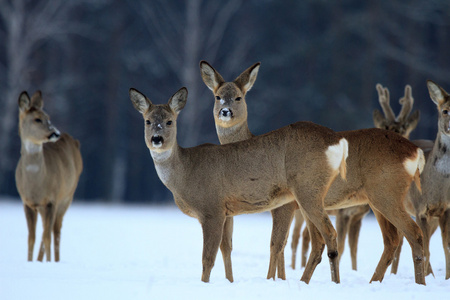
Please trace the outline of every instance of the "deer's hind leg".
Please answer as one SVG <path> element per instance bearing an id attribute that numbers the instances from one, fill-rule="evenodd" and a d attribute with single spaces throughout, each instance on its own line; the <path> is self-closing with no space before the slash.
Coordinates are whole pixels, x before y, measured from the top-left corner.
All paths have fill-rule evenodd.
<path id="1" fill-rule="evenodd" d="M 200 219 L 199 220 L 201 224 L 203 233 L 203 242 L 202 263 L 203 267 L 201 280 L 204 282 L 209 282 L 210 278 L 211 271 L 213 267 L 219 248 L 222 238 L 225 216 L 220 215 L 214 215 L 206 216 Z"/>
<path id="2" fill-rule="evenodd" d="M 421 230 L 417 224 L 412 219 L 405 210 L 402 201 L 387 204 L 385 201 L 384 205 L 373 206 L 372 209 L 376 210 L 399 230 L 400 230 L 411 246 L 413 258 L 415 274 L 415 279 L 416 283 L 425 285 L 424 260 L 424 238 Z M 398 238 L 398 231 L 390 232 L 389 234 Z"/>
<path id="3" fill-rule="evenodd" d="M 223 228 L 223 233 L 220 248 L 222 255 L 224 263 L 225 271 L 226 278 L 231 282 L 233 282 L 234 281 L 233 277 L 232 266 L 231 255 L 232 249 L 232 245 L 233 223 L 234 225 L 233 217 L 226 217 L 225 222 Z"/>
<path id="4" fill-rule="evenodd" d="M 305 268 L 306 266 L 307 261 L 308 257 L 307 255 L 309 250 L 309 245 L 311 240 L 309 231 L 307 226 L 306 226 L 303 231 L 302 234 L 302 240 L 301 259 L 301 264 L 302 268 Z"/>
<path id="5" fill-rule="evenodd" d="M 302 210 L 303 215 L 307 220 L 308 229 L 311 237 L 312 248 L 310 256 L 301 280 L 308 283 L 316 266 L 321 261 L 316 257 L 322 247 L 324 241 L 327 246 L 327 250 L 330 264 L 331 276 L 332 281 L 338 283 L 340 282 L 338 261 L 337 234 L 328 216 L 323 207 L 323 199 L 327 190 L 327 185 L 321 192 L 317 189 L 311 189 L 312 184 L 307 184 L 298 187 L 295 189 L 294 194 Z M 324 182 L 323 178 L 312 178 L 313 182 Z"/>
<path id="6" fill-rule="evenodd" d="M 55 262 L 59 262 L 60 260 L 60 251 L 61 231 L 63 219 L 63 218 L 66 212 L 72 201 L 72 198 L 69 198 L 68 200 L 61 203 L 56 211 L 55 219 L 53 227 L 54 247 L 55 258 Z"/>
<path id="7" fill-rule="evenodd" d="M 440 226 L 442 235 L 442 239 L 445 256 L 446 264 L 446 275 L 445 279 L 450 279 L 450 209 L 447 209 L 444 213 L 440 218 Z"/>
<path id="8" fill-rule="evenodd" d="M 44 256 L 44 250 L 46 257 L 46 261 L 51 261 L 51 242 L 52 232 L 56 216 L 56 212 L 55 205 L 51 203 L 49 203 L 44 207 L 39 208 L 40 213 L 42 218 L 43 228 L 43 232 L 41 244 L 38 257 L 38 261 L 42 261 Z"/>
<path id="9" fill-rule="evenodd" d="M 365 205 L 358 208 L 358 212 L 352 216 L 350 220 L 348 232 L 349 240 L 349 246 L 351 254 L 352 270 L 357 270 L 357 253 L 359 236 L 362 223 L 362 219 L 367 215 L 370 210 L 369 205 Z M 339 244 L 339 233 L 338 235 L 338 246 Z"/>
<path id="10" fill-rule="evenodd" d="M 28 231 L 28 261 L 32 261 L 33 259 L 33 253 L 36 236 L 37 211 L 35 209 L 31 208 L 25 204 L 24 205 L 24 210 L 27 223 Z"/>
<path id="11" fill-rule="evenodd" d="M 297 252 L 300 236 L 301 229 L 304 222 L 304 219 L 300 209 L 294 212 L 295 219 L 294 222 L 294 226 L 292 234 L 291 249 L 292 250 L 291 265 L 292 269 L 295 269 Z"/>
<path id="12" fill-rule="evenodd" d="M 377 210 L 373 209 L 375 215 L 380 227 L 383 239 L 384 245 L 384 249 L 382 255 L 374 273 L 370 281 L 377 281 L 381 282 L 389 265 L 391 264 L 400 241 L 397 229 L 394 225 L 390 222 L 379 212 Z"/>
<path id="13" fill-rule="evenodd" d="M 284 280 L 286 279 L 285 268 L 284 249 L 288 238 L 290 225 L 292 221 L 295 211 L 298 207 L 297 203 L 294 200 L 293 202 L 286 204 L 271 211 L 272 216 L 273 220 L 273 225 L 271 238 L 270 251 L 270 259 L 269 268 L 267 276 L 267 279 L 275 279 L 275 274 L 276 272 L 279 278 Z"/>
<path id="14" fill-rule="evenodd" d="M 306 219 L 307 228 L 311 243 L 311 251 L 304 270 L 301 280 L 305 282 L 305 283 L 309 283 L 313 273 L 318 264 L 320 263 L 322 258 L 322 254 L 324 250 L 325 244 L 324 240 L 322 236 L 315 225 L 307 218 Z"/>

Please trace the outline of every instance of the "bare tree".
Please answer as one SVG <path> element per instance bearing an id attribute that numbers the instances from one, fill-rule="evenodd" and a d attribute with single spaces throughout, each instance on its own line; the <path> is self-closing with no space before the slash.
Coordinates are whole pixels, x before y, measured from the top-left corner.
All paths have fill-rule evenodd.
<path id="1" fill-rule="evenodd" d="M 0 36 L 4 42 L 5 52 L 5 58 L 0 65 L 0 72 L 4 74 L 5 81 L 1 83 L 3 92 L 0 96 L 3 104 L 0 114 L 0 155 L 0 185 L 6 173 L 11 172 L 15 164 L 10 158 L 12 140 L 11 135 L 15 126 L 17 101 L 20 91 L 30 88 L 32 82 L 30 75 L 37 64 L 32 60 L 32 56 L 49 41 L 53 41 L 62 44 L 70 33 L 82 32 L 82 26 L 70 21 L 70 12 L 83 1 L 47 0 L 36 1 L 30 0 L 1 0 L 0 5 Z M 44 86 L 48 83 L 59 84 L 51 78 L 44 78 Z"/>
<path id="2" fill-rule="evenodd" d="M 133 7 L 144 22 L 147 31 L 152 41 L 152 45 L 157 48 L 158 55 L 176 79 L 189 90 L 189 103 L 180 118 L 183 125 L 180 136 L 181 144 L 188 145 L 199 144 L 203 116 L 210 114 L 212 105 L 207 105 L 202 98 L 210 97 L 209 93 L 205 96 L 200 92 L 206 90 L 200 79 L 199 62 L 202 58 L 214 62 L 219 59 L 227 63 L 221 70 L 225 72 L 241 67 L 251 45 L 251 36 L 245 35 L 245 28 L 233 34 L 233 45 L 224 45 L 225 30 L 230 30 L 233 18 L 242 6 L 242 0 L 220 1 L 193 0 L 187 1 L 176 1 L 158 0 L 156 1 L 142 1 L 138 4 L 132 1 Z M 147 91 L 151 96 L 153 92 L 158 95 L 157 87 L 153 87 L 153 90 Z M 171 85 L 176 90 L 179 85 Z M 144 64 L 147 58 L 143 58 Z M 149 64 L 149 68 L 155 67 Z"/>

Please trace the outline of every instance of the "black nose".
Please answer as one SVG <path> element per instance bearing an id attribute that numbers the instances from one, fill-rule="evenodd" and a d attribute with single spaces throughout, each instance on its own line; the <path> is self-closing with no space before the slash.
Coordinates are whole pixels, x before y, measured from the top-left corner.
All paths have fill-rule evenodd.
<path id="1" fill-rule="evenodd" d="M 232 111 L 230 109 L 226 108 L 225 108 L 221 110 L 220 113 L 223 117 L 232 117 Z"/>
<path id="2" fill-rule="evenodd" d="M 54 132 L 48 137 L 49 141 L 51 139 L 58 139 L 60 136 L 60 134 L 56 132 Z"/>
<path id="3" fill-rule="evenodd" d="M 159 136 L 154 136 L 151 138 L 151 142 L 156 145 L 162 144 L 164 139 L 162 138 L 164 137 L 162 137 L 158 135 Z"/>

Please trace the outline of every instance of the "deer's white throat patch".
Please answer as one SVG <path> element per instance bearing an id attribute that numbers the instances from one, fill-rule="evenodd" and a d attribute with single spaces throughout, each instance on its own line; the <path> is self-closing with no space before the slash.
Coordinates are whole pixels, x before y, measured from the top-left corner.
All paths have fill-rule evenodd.
<path id="1" fill-rule="evenodd" d="M 30 164 L 25 167 L 27 168 L 25 168 L 27 172 L 36 173 L 40 170 L 40 169 L 39 165 L 34 164 Z"/>
<path id="2" fill-rule="evenodd" d="M 168 150 L 159 152 L 150 150 L 150 153 L 155 163 L 155 168 L 160 179 L 164 184 L 167 184 L 170 178 L 172 171 L 172 170 L 164 165 L 160 164 L 162 163 L 168 159 L 169 159 L 172 153 L 172 149 Z"/>
<path id="3" fill-rule="evenodd" d="M 443 156 L 437 158 L 435 162 L 435 166 L 437 171 L 442 174 L 446 175 L 450 174 L 450 137 L 444 134 L 442 134 L 440 139 L 440 143 L 444 144 L 444 147 L 446 147 L 446 149 L 445 153 L 439 153 L 440 149 L 438 149 L 438 153 Z"/>
<path id="4" fill-rule="evenodd" d="M 27 153 L 30 154 L 38 153 L 42 151 L 42 145 L 40 144 L 36 144 L 32 142 L 29 140 L 24 140 L 24 146 Z"/>

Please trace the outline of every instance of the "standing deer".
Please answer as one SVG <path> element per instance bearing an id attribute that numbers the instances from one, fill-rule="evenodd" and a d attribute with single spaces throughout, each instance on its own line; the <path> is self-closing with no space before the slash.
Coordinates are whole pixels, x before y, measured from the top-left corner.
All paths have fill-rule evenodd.
<path id="1" fill-rule="evenodd" d="M 208 282 L 222 238 L 226 218 L 240 214 L 261 212 L 273 209 L 296 200 L 310 222 L 310 230 L 319 237 L 321 250 L 327 245 L 332 280 L 337 283 L 340 281 L 337 260 L 336 233 L 323 207 L 323 200 L 332 181 L 340 174 L 345 177 L 347 150 L 347 141 L 330 129 L 308 122 L 299 122 L 245 141 L 223 145 L 206 144 L 190 148 L 181 148 L 177 143 L 177 130 L 176 121 L 187 100 L 187 88 L 182 88 L 169 99 L 168 104 L 155 105 L 139 91 L 130 88 L 130 98 L 134 106 L 143 116 L 145 123 L 145 141 L 153 159 L 158 176 L 166 187 L 172 192 L 176 204 L 184 213 L 199 220 L 203 230 L 202 281 Z M 308 283 L 315 267 L 320 261 L 314 260 L 301 279 Z M 232 282 L 233 278 L 229 266 L 225 264 L 227 279 Z M 291 220 L 281 220 L 288 225 Z"/>
<path id="2" fill-rule="evenodd" d="M 379 110 L 375 109 L 373 113 L 373 120 L 375 127 L 395 132 L 408 139 L 410 134 L 416 127 L 420 118 L 420 112 L 417 110 L 411 114 L 414 102 L 410 85 L 405 85 L 404 96 L 398 100 L 401 105 L 401 109 L 399 113 L 396 117 L 390 104 L 390 94 L 388 89 L 379 84 L 376 85 L 379 102 L 383 112 L 383 115 Z M 414 140 L 413 143 L 420 147 L 424 152 L 426 158 L 427 158 L 433 146 L 433 141 L 427 140 Z M 391 268 L 391 273 L 395 274 L 397 273 L 401 250 L 403 242 L 403 237 L 401 237 L 399 245 L 395 253 L 394 259 Z M 414 208 L 408 196 L 405 202 L 406 210 L 413 216 L 415 216 Z M 436 230 L 438 223 L 436 220 L 432 220 L 432 233 Z M 431 266 L 428 260 L 426 269 L 431 273 Z"/>
<path id="3" fill-rule="evenodd" d="M 429 250 L 429 243 L 432 232 L 432 220 L 436 218 L 438 220 L 441 231 L 446 263 L 446 279 L 450 279 L 450 150 L 450 110 L 450 95 L 441 87 L 429 79 L 427 85 L 430 96 L 432 100 L 436 105 L 438 110 L 438 130 L 434 145 L 429 155 L 421 178 L 422 194 L 412 187 L 411 200 L 415 210 L 416 220 L 422 230 L 424 238 L 424 249 L 426 262 L 429 262 L 430 253 Z M 432 272 L 431 267 L 428 263 L 428 268 L 427 273 Z"/>
<path id="4" fill-rule="evenodd" d="M 260 65 L 260 63 L 255 64 L 246 70 L 232 82 L 226 82 L 220 74 L 209 64 L 205 61 L 201 61 L 200 64 L 202 78 L 206 85 L 214 92 L 215 82 L 222 82 L 221 89 L 223 93 L 234 93 L 234 97 L 230 97 L 226 100 L 217 95 L 213 112 L 217 134 L 221 144 L 225 144 L 245 140 L 254 137 L 249 129 L 247 119 L 247 108 L 245 100 L 245 95 L 252 87 L 256 80 Z M 338 214 L 336 219 L 338 236 L 337 242 L 338 246 L 339 259 L 342 254 L 344 246 L 347 224 L 349 223 L 359 223 L 359 230 L 362 217 L 367 214 L 369 210 L 369 206 L 359 206 L 338 210 L 334 210 L 332 214 Z M 285 279 L 284 248 L 288 238 L 276 230 L 272 231 L 270 258 L 270 266 L 267 278 L 271 278 L 275 279 L 275 271 L 277 271 L 278 278 Z M 290 216 L 295 210 L 295 222 L 292 245 L 293 252 L 292 259 L 292 266 L 295 270 L 295 262 L 300 230 L 304 221 L 303 216 L 295 201 L 271 211 L 274 225 L 282 223 L 276 219 L 287 220 L 286 216 Z M 233 226 L 225 226 L 223 240 L 228 241 L 229 249 L 221 248 L 224 257 L 224 261 L 231 266 L 231 241 Z M 306 257 L 307 247 L 303 247 L 302 266 L 306 267 Z M 232 224 L 233 219 L 229 217 L 226 222 Z M 352 253 L 356 257 L 355 247 L 353 245 Z M 356 229 L 358 225 L 354 225 L 350 227 Z M 309 239 L 305 239 L 306 243 L 309 244 Z M 305 232 L 309 234 L 306 228 Z"/>
<path id="5" fill-rule="evenodd" d="M 51 123 L 48 115 L 42 110 L 43 102 L 40 90 L 30 98 L 26 92 L 22 92 L 18 100 L 19 108 L 19 132 L 21 140 L 21 156 L 16 169 L 16 183 L 17 189 L 23 202 L 28 228 L 28 261 L 32 261 L 38 212 L 41 216 L 43 225 L 43 234 L 38 256 L 38 261 L 42 261 L 45 253 L 47 261 L 51 261 L 51 235 L 53 230 L 55 261 L 60 261 L 60 240 L 62 223 L 64 215 L 72 201 L 82 169 L 82 160 L 79 148 L 79 142 L 66 133 L 61 134 Z"/>
<path id="6" fill-rule="evenodd" d="M 349 156 L 347 160 L 347 181 L 338 177 L 333 182 L 324 200 L 324 208 L 329 209 L 340 209 L 365 204 L 369 204 L 375 214 L 380 225 L 384 241 L 384 251 L 371 281 L 382 281 L 386 270 L 392 259 L 399 240 L 397 229 L 404 233 L 412 248 L 415 271 L 415 282 L 421 284 L 425 284 L 425 278 L 423 270 L 423 253 L 422 234 L 418 226 L 409 216 L 405 210 L 403 202 L 412 180 L 420 187 L 419 176 L 424 164 L 424 158 L 422 150 L 406 139 L 394 133 L 385 130 L 375 129 L 364 129 L 339 133 L 348 141 L 349 151 Z M 214 114 L 218 136 L 221 143 L 232 141 L 234 133 L 240 139 L 251 134 L 248 128 L 245 96 L 254 84 L 259 68 L 259 64 L 254 65 L 246 70 L 232 82 L 226 82 L 220 74 L 207 62 L 201 60 L 200 65 L 202 78 L 208 88 L 212 90 L 215 97 Z M 281 254 L 284 250 L 290 223 L 284 222 L 283 227 L 277 226 L 276 214 L 272 211 L 274 222 L 271 246 L 271 258 L 269 266 L 268 278 L 274 278 L 276 267 L 283 263 Z M 304 214 L 306 210 L 301 206 L 304 200 L 300 198 L 290 198 L 300 203 L 300 212 L 305 216 L 311 238 L 312 248 L 302 279 L 309 283 L 310 275 L 320 260 L 323 249 L 323 239 L 311 226 L 312 219 Z M 285 207 L 294 210 L 295 205 Z M 273 246 L 274 236 L 277 243 Z"/>

